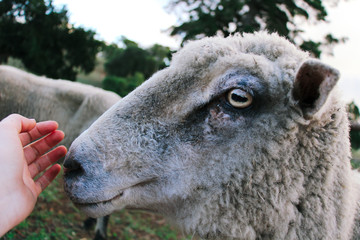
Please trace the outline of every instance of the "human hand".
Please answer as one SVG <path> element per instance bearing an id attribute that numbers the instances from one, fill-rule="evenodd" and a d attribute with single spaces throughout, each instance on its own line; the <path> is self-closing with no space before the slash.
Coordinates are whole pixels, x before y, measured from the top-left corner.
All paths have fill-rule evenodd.
<path id="1" fill-rule="evenodd" d="M 60 146 L 47 153 L 47 152 L 64 138 L 64 132 L 57 130 L 58 124 L 53 121 L 49 121 L 37 123 L 35 120 L 26 118 L 17 114 L 13 114 L 4 119 L 0 123 L 0 213 L 0 237 L 13 227 L 25 219 L 32 211 L 39 195 L 59 173 L 61 169 L 59 164 L 54 165 L 44 172 L 38 179 L 34 180 L 37 175 L 59 159 L 65 156 L 67 150 L 64 146 Z M 42 139 L 34 141 L 40 138 Z"/>

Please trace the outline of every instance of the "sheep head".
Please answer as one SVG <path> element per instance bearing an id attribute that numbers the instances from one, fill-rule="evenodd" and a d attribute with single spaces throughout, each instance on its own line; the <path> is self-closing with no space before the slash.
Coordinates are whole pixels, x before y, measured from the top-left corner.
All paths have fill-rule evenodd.
<path id="1" fill-rule="evenodd" d="M 186 231 L 208 239 L 254 239 L 260 236 L 278 239 L 291 238 L 305 233 L 304 229 L 320 234 L 321 230 L 313 228 L 314 224 L 320 228 L 326 228 L 327 234 L 338 234 L 337 221 L 321 224 L 321 218 L 334 219 L 339 207 L 332 195 L 337 189 L 342 174 L 336 169 L 341 168 L 350 171 L 348 160 L 347 118 L 342 105 L 332 90 L 338 78 L 337 71 L 315 60 L 308 60 L 308 55 L 275 34 L 259 33 L 225 38 L 208 38 L 190 43 L 175 55 L 170 67 L 157 73 L 101 116 L 91 127 L 74 141 L 65 161 L 65 190 L 75 205 L 93 217 L 103 216 L 122 208 L 143 209 L 164 215 Z M 318 205 L 319 199 L 324 202 L 324 206 Z M 303 220 L 317 213 L 316 217 Z"/>

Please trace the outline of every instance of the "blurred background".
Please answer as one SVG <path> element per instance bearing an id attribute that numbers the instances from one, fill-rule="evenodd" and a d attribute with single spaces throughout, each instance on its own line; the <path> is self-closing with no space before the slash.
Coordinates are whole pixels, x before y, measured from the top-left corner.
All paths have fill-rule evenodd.
<path id="1" fill-rule="evenodd" d="M 262 30 L 279 33 L 305 51 L 340 70 L 342 76 L 339 84 L 349 109 L 349 117 L 352 123 L 351 139 L 353 157 L 352 164 L 354 168 L 360 167 L 360 125 L 359 121 L 360 89 L 360 27 L 360 1 L 356 0 L 181 0 L 98 0 L 0 0 L 0 64 L 12 65 L 35 74 L 57 79 L 65 79 L 89 84 L 115 92 L 123 97 L 147 79 L 155 72 L 170 65 L 172 54 L 189 41 L 215 35 L 227 36 L 239 32 L 251 32 Z M 50 190 L 43 193 L 43 200 L 37 212 L 17 228 L 6 235 L 3 239 L 91 239 L 90 234 L 81 228 L 82 215 L 69 203 L 63 204 L 61 209 L 56 205 L 65 201 L 61 193 L 61 183 L 55 183 Z M 110 239 L 176 239 L 187 238 L 172 229 L 160 218 L 142 213 L 130 215 L 126 212 L 122 212 L 111 219 Z"/>

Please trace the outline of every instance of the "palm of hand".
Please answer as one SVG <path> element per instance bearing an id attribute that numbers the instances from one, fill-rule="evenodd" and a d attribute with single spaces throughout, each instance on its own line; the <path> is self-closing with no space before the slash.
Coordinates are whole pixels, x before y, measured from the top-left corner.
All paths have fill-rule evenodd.
<path id="1" fill-rule="evenodd" d="M 34 179 L 37 175 L 66 154 L 66 148 L 62 146 L 58 147 L 47 153 L 45 153 L 53 147 L 64 138 L 63 132 L 56 130 L 58 126 L 56 122 L 50 121 L 37 123 L 33 120 L 26 119 L 18 115 L 12 115 L 0 122 L 0 169 L 8 170 L 0 175 L 0 179 L 3 184 L 0 188 L 1 197 L 0 201 L 2 205 L 6 206 L 5 210 L 2 214 L 1 220 L 7 221 L 2 223 L 11 227 L 16 225 L 26 218 L 32 211 L 39 195 L 57 175 L 61 169 L 60 165 L 54 165 L 50 168 L 41 176 L 35 180 Z M 41 138 L 37 141 L 34 140 Z"/>

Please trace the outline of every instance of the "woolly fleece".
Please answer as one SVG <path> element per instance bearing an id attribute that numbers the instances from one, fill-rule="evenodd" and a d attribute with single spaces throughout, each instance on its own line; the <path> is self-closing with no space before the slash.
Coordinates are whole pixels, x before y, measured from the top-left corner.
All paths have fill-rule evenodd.
<path id="1" fill-rule="evenodd" d="M 334 87 L 339 75 L 336 70 L 315 60 L 278 35 L 260 32 L 255 34 L 236 35 L 227 38 L 215 37 L 189 43 L 173 57 L 170 67 L 157 73 L 138 88 L 111 108 L 73 143 L 64 164 L 69 170 L 65 177 L 65 189 L 73 202 L 90 216 L 103 216 L 121 208 L 143 209 L 164 215 L 184 231 L 204 239 L 342 239 L 359 238 L 353 234 L 357 209 L 359 194 L 358 176 L 351 170 L 348 120 L 344 105 Z M 229 101 L 229 95 L 235 88 L 245 96 L 251 95 L 251 106 L 244 109 L 236 109 Z M 247 102 L 250 97 L 240 98 Z"/>

